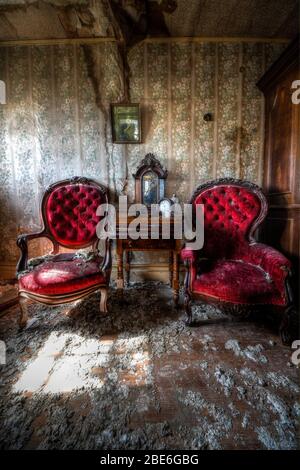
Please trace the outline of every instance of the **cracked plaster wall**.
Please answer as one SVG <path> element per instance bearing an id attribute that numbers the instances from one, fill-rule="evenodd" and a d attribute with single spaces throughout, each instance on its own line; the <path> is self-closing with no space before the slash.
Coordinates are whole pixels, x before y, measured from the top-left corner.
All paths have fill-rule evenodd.
<path id="1" fill-rule="evenodd" d="M 239 43 L 167 43 L 163 42 L 139 43 L 129 51 L 128 62 L 130 69 L 130 95 L 132 102 L 141 102 L 143 113 L 143 145 L 112 145 L 109 118 L 109 103 L 122 100 L 124 92 L 123 72 L 117 43 L 104 43 L 86 46 L 66 45 L 0 47 L 0 79 L 5 81 L 7 86 L 7 104 L 0 107 L 0 162 L 1 166 L 0 205 L 0 222 L 1 238 L 0 263 L 13 265 L 19 256 L 15 241 L 18 233 L 30 231 L 39 227 L 39 201 L 47 185 L 62 178 L 80 175 L 92 177 L 109 185 L 113 195 L 118 193 L 125 187 L 131 199 L 133 194 L 132 173 L 146 152 L 153 151 L 169 171 L 167 195 L 177 192 L 182 201 L 187 201 L 193 188 L 200 182 L 213 177 L 235 176 L 261 182 L 263 128 L 263 99 L 255 84 L 266 68 L 274 61 L 284 48 L 285 44 Z M 39 254 L 46 247 L 33 240 L 33 254 Z M 202 115 L 210 111 L 215 119 L 211 122 L 205 122 Z"/>
<path id="2" fill-rule="evenodd" d="M 0 1 L 0 24 L 1 40 L 34 39 L 64 38 L 73 37 L 113 36 L 113 30 L 106 6 L 107 0 L 10 0 Z"/>

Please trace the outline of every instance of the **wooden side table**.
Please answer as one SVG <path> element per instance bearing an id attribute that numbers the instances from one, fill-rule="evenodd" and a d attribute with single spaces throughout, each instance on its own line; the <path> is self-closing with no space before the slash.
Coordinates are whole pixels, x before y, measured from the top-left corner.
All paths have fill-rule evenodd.
<path id="1" fill-rule="evenodd" d="M 117 236 L 117 264 L 118 268 L 117 283 L 117 289 L 124 290 L 124 252 L 126 257 L 125 265 L 126 277 L 126 282 L 129 283 L 130 279 L 130 253 L 136 251 L 145 251 L 150 252 L 169 251 L 169 274 L 170 284 L 173 290 L 173 297 L 175 306 L 178 306 L 179 298 L 179 256 L 182 244 L 182 240 L 176 239 L 172 236 L 173 232 L 173 219 L 169 222 L 171 227 L 170 231 L 171 235 L 170 239 L 151 239 L 151 238 L 146 239 L 140 238 L 136 240 L 130 239 L 131 238 L 122 239 Z M 163 222 L 160 218 L 159 227 L 159 233 L 161 238 L 162 226 Z M 147 223 L 149 236 L 150 238 L 151 229 L 151 224 Z M 119 224 L 117 227 L 117 234 L 119 234 Z M 131 218 L 130 217 L 128 221 L 129 223 Z"/>

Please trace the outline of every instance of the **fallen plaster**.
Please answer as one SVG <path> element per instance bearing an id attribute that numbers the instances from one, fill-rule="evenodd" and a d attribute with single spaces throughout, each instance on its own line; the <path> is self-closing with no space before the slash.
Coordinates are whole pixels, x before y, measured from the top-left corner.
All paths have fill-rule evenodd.
<path id="1" fill-rule="evenodd" d="M 183 322 L 183 312 L 173 309 L 170 289 L 158 283 L 138 283 L 126 290 L 126 305 L 120 305 L 116 292 L 112 289 L 109 303 L 111 316 L 104 319 L 99 318 L 97 293 L 77 303 L 58 307 L 51 307 L 35 304 L 29 306 L 30 316 L 36 320 L 24 332 L 18 333 L 16 322 L 17 307 L 12 307 L 7 315 L 0 319 L 1 336 L 7 344 L 7 364 L 1 367 L 1 392 L 0 411 L 2 425 L 0 431 L 0 448 L 11 449 L 31 448 L 42 449 L 60 448 L 97 449 L 241 449 L 245 448 L 294 449 L 298 446 L 297 434 L 300 410 L 298 377 L 296 367 L 286 367 L 290 352 L 267 327 L 257 327 L 254 321 L 241 322 L 233 321 L 221 323 L 222 314 L 216 309 L 202 305 L 194 307 L 195 317 L 204 324 L 196 328 L 187 328 Z M 260 361 L 262 355 L 268 360 Z"/>
<path id="2" fill-rule="evenodd" d="M 234 339 L 230 339 L 232 340 L 227 341 L 225 345 L 225 349 L 232 350 L 236 356 L 240 356 L 244 358 L 247 358 L 255 362 L 267 363 L 267 358 L 262 354 L 261 353 L 264 349 L 262 345 L 258 344 L 254 346 L 249 346 L 243 350 L 240 346 L 238 341 Z"/>

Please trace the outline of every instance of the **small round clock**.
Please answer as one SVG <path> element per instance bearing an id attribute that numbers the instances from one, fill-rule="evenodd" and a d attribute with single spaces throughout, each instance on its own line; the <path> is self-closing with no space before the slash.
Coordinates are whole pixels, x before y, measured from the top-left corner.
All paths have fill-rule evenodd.
<path id="1" fill-rule="evenodd" d="M 160 200 L 159 205 L 159 209 L 162 216 L 162 217 L 166 218 L 170 218 L 171 216 L 171 206 L 173 205 L 173 201 L 171 199 L 167 198 L 164 198 Z"/>

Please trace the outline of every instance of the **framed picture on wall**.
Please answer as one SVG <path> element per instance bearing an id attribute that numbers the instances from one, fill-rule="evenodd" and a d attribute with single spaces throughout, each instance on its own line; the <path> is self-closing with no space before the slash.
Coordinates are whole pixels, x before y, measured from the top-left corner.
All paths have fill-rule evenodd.
<path id="1" fill-rule="evenodd" d="M 111 106 L 112 138 L 113 143 L 126 144 L 141 143 L 141 120 L 140 105 L 135 103 L 131 104 L 124 104 L 113 103 Z"/>

